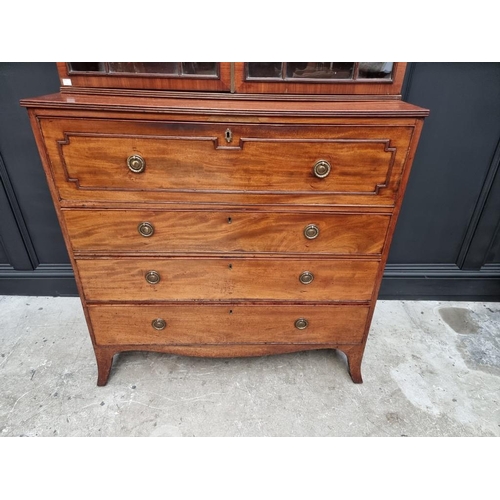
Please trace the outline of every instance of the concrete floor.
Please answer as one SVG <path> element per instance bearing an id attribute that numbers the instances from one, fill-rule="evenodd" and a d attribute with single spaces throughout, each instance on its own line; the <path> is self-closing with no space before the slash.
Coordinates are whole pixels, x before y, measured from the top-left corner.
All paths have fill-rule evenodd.
<path id="1" fill-rule="evenodd" d="M 363 364 L 364 385 L 354 385 L 349 378 L 343 354 L 331 351 L 315 351 L 259 358 L 231 359 L 200 359 L 150 353 L 129 353 L 117 355 L 107 387 L 96 387 L 96 366 L 79 299 L 65 298 L 2 296 L 0 302 L 0 436 L 500 436 L 500 303 L 378 301 Z"/>

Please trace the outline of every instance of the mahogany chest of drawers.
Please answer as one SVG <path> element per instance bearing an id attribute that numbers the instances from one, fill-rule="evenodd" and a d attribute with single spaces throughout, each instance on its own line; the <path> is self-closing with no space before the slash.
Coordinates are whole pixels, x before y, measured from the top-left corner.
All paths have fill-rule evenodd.
<path id="1" fill-rule="evenodd" d="M 145 350 L 187 355 L 223 357 L 265 355 L 313 349 L 338 349 L 346 353 L 352 381 L 361 382 L 361 361 L 390 244 L 426 110 L 392 99 L 310 100 L 248 97 L 237 99 L 230 95 L 192 95 L 188 98 L 177 93 L 106 93 L 73 91 L 22 101 L 29 110 L 31 121 L 76 278 L 98 364 L 98 385 L 106 384 L 115 354 L 122 351 Z"/>

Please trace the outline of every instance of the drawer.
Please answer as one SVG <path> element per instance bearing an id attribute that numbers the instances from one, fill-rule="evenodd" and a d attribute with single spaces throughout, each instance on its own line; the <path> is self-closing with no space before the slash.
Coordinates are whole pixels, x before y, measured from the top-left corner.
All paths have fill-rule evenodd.
<path id="1" fill-rule="evenodd" d="M 63 200 L 110 201 L 161 201 L 167 197 L 171 201 L 208 201 L 216 199 L 238 200 L 242 203 L 258 202 L 260 196 L 266 204 L 272 196 L 276 203 L 328 203 L 382 205 L 392 204 L 398 188 L 412 133 L 413 127 L 361 126 L 305 126 L 181 123 L 110 122 L 105 124 L 90 120 L 42 121 L 58 190 Z"/>
<path id="2" fill-rule="evenodd" d="M 112 301 L 199 300 L 222 301 L 236 299 L 259 300 L 325 301 L 370 301 L 379 265 L 376 261 L 356 261 L 324 259 L 320 260 L 215 258 L 197 258 L 141 259 L 124 258 L 110 259 L 77 260 L 77 267 L 87 301 Z"/>
<path id="3" fill-rule="evenodd" d="M 293 343 L 303 344 L 326 343 L 349 344 L 362 342 L 369 306 L 279 305 L 273 306 L 222 304 L 220 305 L 134 305 L 89 305 L 88 309 L 97 345 L 155 345 L 218 344 L 245 343 L 254 344 Z"/>
<path id="4" fill-rule="evenodd" d="M 272 213 L 216 211 L 173 211 L 169 212 L 136 210 L 64 210 L 63 214 L 73 249 L 77 252 L 108 253 L 241 253 L 245 252 L 356 255 L 381 255 L 390 218 L 386 215 L 344 214 L 320 214 Z M 318 236 L 309 240 L 304 233 L 311 224 L 317 227 Z M 152 235 L 145 237 L 139 233 L 138 227 L 143 231 L 153 231 Z"/>

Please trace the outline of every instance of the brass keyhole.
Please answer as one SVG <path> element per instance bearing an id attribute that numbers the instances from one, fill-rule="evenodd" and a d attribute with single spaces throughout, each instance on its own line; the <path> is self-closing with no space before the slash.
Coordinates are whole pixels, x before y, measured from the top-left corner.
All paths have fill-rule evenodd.
<path id="1" fill-rule="evenodd" d="M 227 143 L 233 142 L 232 141 L 232 131 L 228 128 L 225 132 L 225 139 Z"/>

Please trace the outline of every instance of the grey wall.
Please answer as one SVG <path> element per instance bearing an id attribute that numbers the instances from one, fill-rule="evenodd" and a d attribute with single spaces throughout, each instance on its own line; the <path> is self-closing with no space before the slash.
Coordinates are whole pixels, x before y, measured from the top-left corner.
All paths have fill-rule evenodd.
<path id="1" fill-rule="evenodd" d="M 403 94 L 407 101 L 430 109 L 431 113 L 426 120 L 392 247 L 381 291 L 381 298 L 500 300 L 500 97 L 500 63 L 411 63 L 408 68 Z M 0 294 L 76 295 L 76 287 L 25 109 L 19 106 L 19 99 L 56 92 L 60 89 L 55 63 L 0 63 Z"/>

